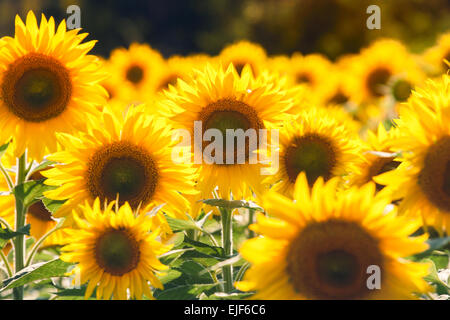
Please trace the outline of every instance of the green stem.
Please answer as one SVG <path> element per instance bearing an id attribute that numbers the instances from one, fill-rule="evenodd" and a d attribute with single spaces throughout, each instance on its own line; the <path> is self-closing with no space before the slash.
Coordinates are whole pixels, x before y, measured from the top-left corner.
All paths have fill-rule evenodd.
<path id="1" fill-rule="evenodd" d="M 220 208 L 221 215 L 222 231 L 222 246 L 224 250 L 225 258 L 228 259 L 232 255 L 233 251 L 232 226 L 232 210 L 227 209 L 223 208 Z M 229 294 L 233 289 L 233 274 L 232 265 L 227 265 L 222 267 L 223 276 L 224 284 L 224 291 Z"/>
<path id="2" fill-rule="evenodd" d="M 0 170 L 4 176 L 10 191 L 14 188 L 14 185 L 11 178 L 4 167 L 3 166 L 0 161 Z"/>
<path id="3" fill-rule="evenodd" d="M 37 251 L 45 240 L 52 234 L 58 230 L 61 229 L 61 226 L 56 225 L 53 229 L 50 230 L 39 239 L 32 248 L 30 253 L 25 264 L 25 267 L 28 267 L 32 262 L 35 255 Z"/>
<path id="4" fill-rule="evenodd" d="M 10 267 L 7 259 L 5 255 L 4 254 L 2 249 L 0 249 L 0 255 L 4 263 L 9 277 L 12 277 L 13 275 L 12 271 Z"/>
<path id="5" fill-rule="evenodd" d="M 25 246 L 25 238 L 23 234 L 17 235 L 14 240 L 15 246 L 15 274 L 24 268 Z M 17 231 L 24 226 L 25 222 L 25 212 L 26 208 L 24 207 L 23 200 L 19 198 L 15 194 L 16 200 L 16 223 L 15 227 Z M 26 167 L 26 155 L 25 153 L 17 160 L 17 177 L 16 186 L 25 183 Z M 13 289 L 14 300 L 23 300 L 23 287 L 18 287 Z"/>
<path id="6" fill-rule="evenodd" d="M 197 233 L 195 229 L 189 229 L 185 231 L 187 232 L 186 233 L 188 237 L 189 238 L 195 241 L 197 241 Z"/>
<path id="7" fill-rule="evenodd" d="M 251 209 L 248 209 L 249 218 L 249 222 L 247 227 L 254 223 L 255 210 Z M 255 236 L 255 235 L 254 231 L 248 228 L 249 232 L 249 238 L 254 238 Z"/>

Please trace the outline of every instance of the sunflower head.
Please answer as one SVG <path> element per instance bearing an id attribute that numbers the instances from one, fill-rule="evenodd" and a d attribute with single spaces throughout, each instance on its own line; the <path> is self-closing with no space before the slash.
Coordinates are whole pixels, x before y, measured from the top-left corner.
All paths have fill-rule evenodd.
<path id="1" fill-rule="evenodd" d="M 203 191 L 206 198 L 210 198 L 213 190 L 218 186 L 222 196 L 229 197 L 230 191 L 235 198 L 245 198 L 249 192 L 249 186 L 259 186 L 261 164 L 250 161 L 255 158 L 257 146 L 263 139 L 261 131 L 279 127 L 286 118 L 296 112 L 299 107 L 295 102 L 295 95 L 299 92 L 297 88 L 285 87 L 286 79 L 264 72 L 254 78 L 249 66 L 243 68 L 240 76 L 231 64 L 226 70 L 207 65 L 204 70 L 198 71 L 196 75 L 189 78 L 185 81 L 179 80 L 178 85 L 165 93 L 166 98 L 161 102 L 160 109 L 163 114 L 169 115 L 175 126 L 189 131 L 192 138 L 192 149 L 194 153 L 193 161 L 199 166 L 199 189 Z M 253 144 L 250 138 L 245 138 L 244 142 L 245 146 L 238 147 L 237 137 L 230 136 L 230 130 L 235 134 L 238 130 L 245 133 L 254 133 Z M 223 145 L 222 150 L 215 150 L 205 137 L 211 132 L 215 132 Z M 267 143 L 270 138 L 270 132 L 266 138 Z M 235 140 L 230 142 L 229 137 Z"/>
<path id="2" fill-rule="evenodd" d="M 393 150 L 402 152 L 401 163 L 397 170 L 392 171 L 382 174 L 375 179 L 377 183 L 388 186 L 385 191 L 391 193 L 395 198 L 403 199 L 400 205 L 400 211 L 415 215 L 421 215 L 425 224 L 432 225 L 442 230 L 448 230 L 450 226 L 450 129 L 448 125 L 450 118 L 450 77 L 446 75 L 437 81 L 429 80 L 424 87 L 418 88 L 412 95 L 406 104 L 402 105 L 399 111 L 401 117 L 396 121 L 399 137 L 393 141 Z"/>
<path id="3" fill-rule="evenodd" d="M 305 174 L 301 173 L 296 182 L 293 201 L 274 192 L 270 192 L 264 196 L 263 205 L 270 216 L 259 215 L 257 223 L 250 227 L 262 236 L 247 241 L 241 246 L 240 254 L 253 265 L 247 271 L 242 282 L 237 283 L 237 288 L 245 291 L 256 290 L 255 299 L 403 299 L 414 298 L 414 294 L 430 289 L 423 278 L 428 272 L 428 265 L 410 262 L 401 258 L 426 250 L 425 236 L 413 238 L 408 237 L 420 226 L 420 222 L 397 216 L 394 210 L 385 212 L 390 199 L 374 196 L 375 186 L 372 182 L 360 188 L 351 188 L 337 193 L 338 178 L 333 178 L 325 184 L 320 177 L 311 189 Z M 379 288 L 374 290 L 369 287 L 370 267 L 379 270 Z"/>
<path id="4" fill-rule="evenodd" d="M 230 63 L 233 64 L 237 72 L 241 74 L 243 69 L 245 65 L 249 65 L 251 70 L 254 75 L 258 75 L 262 71 L 267 59 L 266 53 L 264 49 L 257 44 L 246 41 L 241 41 L 230 45 L 226 47 L 222 50 L 217 58 L 219 62 L 223 65 L 228 66 Z"/>
<path id="5" fill-rule="evenodd" d="M 165 204 L 164 210 L 169 214 L 182 218 L 188 210 L 189 204 L 182 194 L 194 193 L 193 189 L 196 173 L 190 164 L 174 163 L 172 159 L 172 149 L 175 143 L 172 139 L 172 129 L 165 119 L 147 115 L 145 111 L 145 105 L 129 108 L 124 118 L 120 118 L 106 109 L 97 123 L 102 129 L 101 131 L 91 126 L 87 132 L 81 132 L 77 135 L 57 135 L 65 149 L 48 157 L 60 163 L 54 168 L 43 172 L 47 184 L 59 187 L 47 192 L 46 196 L 52 199 L 68 199 L 57 212 L 57 216 L 63 216 L 67 215 L 80 204 L 87 200 L 90 204 L 98 197 L 102 201 L 112 201 L 118 199 L 119 204 L 126 202 L 135 210 L 139 208 L 146 211 L 150 206 Z"/>
<path id="6" fill-rule="evenodd" d="M 320 177 L 326 180 L 336 176 L 343 176 L 356 169 L 355 165 L 359 160 L 360 145 L 355 133 L 348 129 L 345 123 L 332 116 L 332 110 L 325 108 L 309 109 L 302 112 L 296 117 L 285 122 L 280 132 L 280 144 L 279 148 L 280 160 L 280 168 L 277 173 L 264 179 L 267 185 L 274 185 L 274 189 L 287 196 L 292 196 L 295 182 L 301 171 L 305 173 L 310 186 Z"/>
<path id="7" fill-rule="evenodd" d="M 169 250 L 170 246 L 164 245 L 157 240 L 160 231 L 149 232 L 152 227 L 152 221 L 147 215 L 135 213 L 127 203 L 119 207 L 113 202 L 106 207 L 102 209 L 98 197 L 91 207 L 88 203 L 81 207 L 85 219 L 81 219 L 75 212 L 74 217 L 76 225 L 74 229 L 64 229 L 69 236 L 68 244 L 62 248 L 61 260 L 65 261 L 79 263 L 75 272 L 79 272 L 82 284 L 88 282 L 85 298 L 90 298 L 95 288 L 97 299 L 108 299 L 112 298 L 124 300 L 128 299 L 127 290 L 131 299 L 141 299 L 144 295 L 148 298 L 153 298 L 149 283 L 154 287 L 162 289 L 163 287 L 156 275 L 168 268 L 159 262 L 158 257 Z"/>
<path id="8" fill-rule="evenodd" d="M 84 119 L 96 113 L 95 105 L 102 105 L 105 101 L 106 93 L 99 83 L 105 76 L 100 69 L 101 65 L 98 58 L 87 54 L 94 46 L 95 40 L 80 44 L 87 34 L 78 34 L 79 29 L 67 31 L 64 19 L 56 30 L 53 18 L 47 20 L 43 14 L 39 27 L 34 14 L 30 10 L 25 23 L 16 15 L 15 26 L 15 38 L 3 37 L 0 58 L 0 125 L 3 129 L 0 134 L 0 141 L 5 141 L 10 137 L 14 137 L 15 156 L 19 156 L 28 148 L 30 156 L 39 161 L 47 150 L 51 152 L 56 150 L 56 143 L 54 137 L 55 132 L 67 132 L 84 125 Z M 40 136 L 40 143 L 36 144 L 33 137 Z"/>

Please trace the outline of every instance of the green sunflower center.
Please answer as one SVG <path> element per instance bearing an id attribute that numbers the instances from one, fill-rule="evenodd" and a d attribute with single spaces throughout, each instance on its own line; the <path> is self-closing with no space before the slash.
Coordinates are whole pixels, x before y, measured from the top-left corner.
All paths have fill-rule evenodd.
<path id="1" fill-rule="evenodd" d="M 106 272 L 115 276 L 121 276 L 133 270 L 137 267 L 140 257 L 139 244 L 127 231 L 112 229 L 107 231 L 97 239 L 95 246 L 95 257 L 98 265 Z"/>
<path id="2" fill-rule="evenodd" d="M 392 92 L 394 97 L 396 101 L 403 102 L 407 100 L 411 94 L 412 88 L 411 84 L 407 81 L 403 80 L 399 80 L 393 85 Z"/>
<path id="3" fill-rule="evenodd" d="M 369 266 L 377 266 L 383 271 L 383 257 L 376 240 L 360 225 L 350 221 L 331 219 L 321 222 L 316 222 L 308 224 L 291 243 L 288 251 L 286 272 L 295 291 L 305 296 L 309 299 L 357 299 L 364 298 L 371 292 L 367 286 L 367 280 L 369 276 L 367 272 Z"/>
<path id="4" fill-rule="evenodd" d="M 134 208 L 138 207 L 141 203 L 145 204 L 152 200 L 159 178 L 157 167 L 152 157 L 148 154 L 146 150 L 140 147 L 124 141 L 121 141 L 101 147 L 91 158 L 88 164 L 88 169 L 86 177 L 87 186 L 93 198 L 100 197 L 100 199 L 109 201 L 114 200 L 119 196 L 119 203 L 128 202 Z"/>
<path id="5" fill-rule="evenodd" d="M 377 69 L 376 69 L 370 73 L 367 79 L 367 86 L 370 92 L 373 96 L 378 97 L 383 96 L 384 94 L 383 86 L 385 86 L 389 80 L 390 76 L 391 78 L 391 71 L 385 68 L 379 68 Z"/>
<path id="6" fill-rule="evenodd" d="M 323 281 L 333 286 L 339 287 L 349 285 L 354 281 L 357 274 L 358 264 L 355 256 L 343 250 L 336 250 L 334 251 L 328 252 L 321 254 L 317 257 L 317 268 L 319 275 Z"/>
<path id="7" fill-rule="evenodd" d="M 129 67 L 126 73 L 126 76 L 127 80 L 128 80 L 134 84 L 137 84 L 141 82 L 144 76 L 144 73 L 143 68 L 137 65 L 132 65 L 134 66 Z"/>
<path id="8" fill-rule="evenodd" d="M 105 166 L 103 170 L 103 183 L 106 193 L 113 195 L 118 194 L 124 198 L 129 198 L 138 194 L 145 184 L 145 168 L 142 163 L 132 158 L 112 158 Z"/>
<path id="9" fill-rule="evenodd" d="M 250 139 L 250 133 L 247 132 L 248 129 L 254 129 L 254 147 L 257 148 L 258 140 L 258 130 L 264 128 L 264 126 L 254 109 L 245 103 L 240 101 L 229 99 L 221 99 L 205 107 L 199 116 L 200 120 L 204 123 L 203 130 L 203 134 L 210 129 L 216 129 L 220 131 L 222 137 L 223 155 L 224 163 L 228 153 L 234 154 L 234 160 L 233 164 L 237 163 L 238 155 L 243 156 L 246 162 L 254 151 Z M 204 141 L 202 152 L 209 143 L 208 141 Z M 247 134 L 249 135 L 240 137 L 238 129 L 242 130 L 242 134 Z M 228 133 L 227 130 L 233 130 Z M 215 157 L 215 154 L 210 155 Z"/>
<path id="10" fill-rule="evenodd" d="M 40 122 L 54 118 L 58 116 L 65 111 L 71 98 L 72 90 L 72 85 L 69 72 L 59 61 L 53 58 L 42 54 L 35 53 L 31 53 L 18 59 L 9 66 L 5 73 L 3 83 L 1 88 L 5 103 L 8 108 L 13 114 L 22 119 L 31 122 Z"/>
<path id="11" fill-rule="evenodd" d="M 422 191 L 430 202 L 443 211 L 450 212 L 450 136 L 445 136 L 429 147 L 426 154 L 423 165 L 418 177 L 418 183 Z"/>
<path id="12" fill-rule="evenodd" d="M 332 171 L 336 163 L 336 154 L 331 143 L 327 138 L 315 134 L 312 134 L 301 137 L 295 138 L 290 146 L 286 148 L 284 159 L 285 161 L 285 166 L 289 180 L 294 184 L 300 172 L 305 172 L 309 184 L 313 185 L 317 178 L 321 176 L 326 180 L 332 176 Z"/>

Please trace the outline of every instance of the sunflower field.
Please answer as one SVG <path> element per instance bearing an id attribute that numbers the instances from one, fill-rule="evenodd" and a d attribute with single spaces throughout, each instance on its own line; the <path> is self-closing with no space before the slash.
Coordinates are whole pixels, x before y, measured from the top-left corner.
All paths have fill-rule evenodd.
<path id="1" fill-rule="evenodd" d="M 13 35 L 0 35 L 0 299 L 91 300 L 312 300 L 364 299 L 377 300 L 450 300 L 450 31 L 440 34 L 437 41 L 416 53 L 396 38 L 377 38 L 353 54 L 338 54 L 334 60 L 321 53 L 269 54 L 261 44 L 245 40 L 231 42 L 214 55 L 205 53 L 165 56 L 146 42 L 134 42 L 127 47 L 117 47 L 104 56 L 91 53 L 103 40 L 87 40 L 85 30 L 68 28 L 68 22 L 29 10 L 26 16 L 16 15 Z"/>

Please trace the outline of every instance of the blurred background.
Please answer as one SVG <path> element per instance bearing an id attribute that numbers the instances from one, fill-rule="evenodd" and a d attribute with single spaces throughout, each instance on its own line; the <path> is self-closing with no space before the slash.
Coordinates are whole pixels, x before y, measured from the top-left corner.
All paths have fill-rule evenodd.
<path id="1" fill-rule="evenodd" d="M 204 52 L 213 55 L 217 54 L 226 45 L 235 41 L 245 39 L 259 43 L 264 46 L 269 54 L 290 54 L 296 51 L 304 53 L 320 52 L 333 59 L 341 54 L 358 52 L 360 48 L 366 46 L 375 39 L 381 37 L 391 37 L 402 40 L 415 53 L 435 43 L 438 34 L 450 29 L 450 0 L 184 0 L 144 1 L 131 0 L 119 1 L 11 0 L 0 0 L 0 36 L 13 35 L 14 29 L 14 16 L 18 13 L 24 19 L 28 10 L 32 9 L 37 15 L 42 12 L 49 16 L 54 16 L 57 21 L 67 17 L 66 9 L 69 5 L 76 4 L 81 8 L 81 27 L 90 34 L 89 39 L 98 39 L 100 43 L 94 48 L 93 53 L 108 57 L 111 50 L 121 46 L 127 47 L 131 42 L 146 42 L 167 57 L 174 54 L 187 54 Z M 372 4 L 380 5 L 381 11 L 381 30 L 367 30 L 366 25 L 366 8 Z"/>

